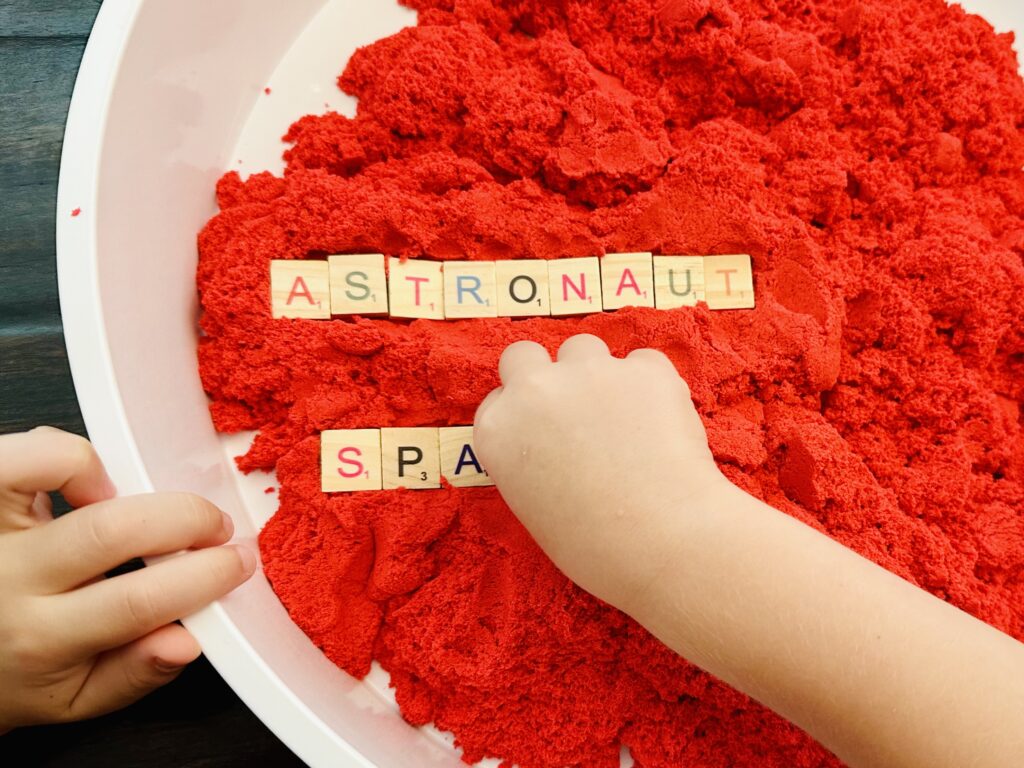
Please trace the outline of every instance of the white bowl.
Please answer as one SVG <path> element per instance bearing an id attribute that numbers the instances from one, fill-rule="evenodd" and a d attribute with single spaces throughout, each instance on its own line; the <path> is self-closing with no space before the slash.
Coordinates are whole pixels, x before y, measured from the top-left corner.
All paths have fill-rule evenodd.
<path id="1" fill-rule="evenodd" d="M 331 107 L 352 114 L 354 104 L 333 85 L 352 50 L 413 22 L 413 14 L 386 0 L 175 0 L 105 0 L 87 46 L 68 118 L 58 194 L 57 236 L 60 297 L 69 356 L 80 404 L 91 436 L 122 494 L 181 488 L 205 495 L 235 517 L 238 539 L 252 541 L 276 501 L 262 492 L 268 478 L 240 478 L 230 457 L 243 452 L 245 437 L 224 440 L 214 432 L 196 369 L 195 234 L 215 211 L 213 187 L 224 170 L 280 170 L 281 136 L 293 119 Z M 235 593 L 184 621 L 214 666 L 252 710 L 302 759 L 315 768 L 358 766 L 457 766 L 457 754 L 435 730 L 411 728 L 401 720 L 380 673 L 357 682 L 330 663 L 290 620 L 261 573 Z M 1017 0 L 973 0 L 963 5 L 986 16 L 1001 30 L 1024 30 L 1024 5 Z"/>

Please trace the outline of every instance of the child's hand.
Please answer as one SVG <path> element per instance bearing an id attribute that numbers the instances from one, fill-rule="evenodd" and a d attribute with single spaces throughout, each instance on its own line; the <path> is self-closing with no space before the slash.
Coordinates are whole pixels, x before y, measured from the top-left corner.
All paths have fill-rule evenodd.
<path id="1" fill-rule="evenodd" d="M 642 349 L 619 361 L 593 336 L 575 336 L 564 343 L 554 364 L 541 346 L 525 341 L 510 346 L 499 361 L 502 384 L 478 408 L 474 437 L 478 455 L 511 508 L 563 572 L 587 590 L 628 613 L 672 649 L 720 679 L 749 694 L 811 733 L 849 766 L 924 768 L 1024 766 L 1024 645 L 868 561 L 814 529 L 744 493 L 718 472 L 686 385 L 663 354 Z"/>
<path id="2" fill-rule="evenodd" d="M 482 463 L 517 516 L 564 573 L 593 594 L 631 613 L 670 554 L 660 543 L 672 537 L 680 511 L 693 508 L 709 493 L 732 487 L 717 468 L 685 382 L 662 353 L 648 349 L 635 351 L 623 359 L 613 358 L 604 342 L 592 335 L 577 335 L 563 342 L 554 363 L 545 349 L 532 341 L 513 344 L 502 354 L 499 373 L 503 384 L 483 401 L 475 417 L 474 443 Z"/>
<path id="3" fill-rule="evenodd" d="M 186 494 L 160 494 L 114 499 L 115 490 L 96 454 L 87 440 L 55 429 L 39 428 L 27 433 L 0 436 L 0 732 L 25 724 L 79 719 L 118 709 L 171 680 L 201 652 L 192 636 L 173 621 L 195 611 L 245 581 L 256 569 L 256 554 L 241 547 L 218 547 L 230 539 L 233 529 L 230 519 L 206 500 Z M 102 574 L 135 557 L 169 553 L 188 548 L 201 550 L 128 574 L 105 580 Z M 77 510 L 53 521 L 47 491 L 58 490 Z"/>

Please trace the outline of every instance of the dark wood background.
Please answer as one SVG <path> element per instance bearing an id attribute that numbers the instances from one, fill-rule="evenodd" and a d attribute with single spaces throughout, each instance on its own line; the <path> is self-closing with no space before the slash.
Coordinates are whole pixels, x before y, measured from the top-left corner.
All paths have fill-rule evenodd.
<path id="1" fill-rule="evenodd" d="M 56 192 L 62 134 L 73 84 L 88 33 L 100 4 L 99 0 L 0 0 L 0 321 L 0 432 L 20 431 L 45 423 L 85 435 L 66 356 L 57 295 L 54 232 Z M 0 764 L 6 768 L 130 766 L 190 768 L 302 766 L 300 762 L 249 711 L 204 660 L 199 660 L 172 684 L 126 710 L 90 722 L 21 729 L 0 738 Z"/>

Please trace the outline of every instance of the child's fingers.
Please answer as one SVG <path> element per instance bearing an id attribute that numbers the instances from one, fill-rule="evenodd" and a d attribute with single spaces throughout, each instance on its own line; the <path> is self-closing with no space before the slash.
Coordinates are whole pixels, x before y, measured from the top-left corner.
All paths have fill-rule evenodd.
<path id="1" fill-rule="evenodd" d="M 77 720 L 97 716 L 126 706 L 177 677 L 185 666 L 200 655 L 200 648 L 192 636 L 180 625 L 170 623 L 128 644 L 105 653 L 100 656 L 85 682 L 73 700 L 67 714 L 67 720 Z"/>
<path id="2" fill-rule="evenodd" d="M 556 358 L 557 362 L 566 362 L 576 360 L 581 360 L 593 357 L 606 357 L 610 355 L 610 351 L 603 340 L 591 334 L 579 334 L 566 339 L 557 350 Z"/>
<path id="3" fill-rule="evenodd" d="M 485 418 L 485 414 L 501 396 L 503 391 L 503 387 L 497 387 L 488 394 L 480 404 L 477 409 L 474 418 L 474 428 L 478 427 L 483 419 Z M 478 434 L 475 431 L 474 435 Z"/>
<path id="4" fill-rule="evenodd" d="M 654 367 L 658 367 L 669 373 L 679 376 L 678 372 L 675 366 L 665 354 L 658 350 L 647 348 L 635 349 L 627 355 L 625 359 L 635 361 L 642 361 Z"/>
<path id="5" fill-rule="evenodd" d="M 551 357 L 545 348 L 536 342 L 528 341 L 519 341 L 508 346 L 501 355 L 499 362 L 499 376 L 503 384 L 507 385 L 516 377 L 529 371 L 551 364 Z"/>
<path id="6" fill-rule="evenodd" d="M 0 436 L 0 488 L 23 495 L 28 508 L 38 491 L 60 491 L 71 506 L 81 506 L 108 499 L 116 495 L 116 490 L 93 447 L 85 438 L 50 427 L 40 427 L 24 433 Z"/>
<path id="7" fill-rule="evenodd" d="M 203 498 L 187 493 L 159 493 L 110 500 L 79 509 L 48 524 L 25 532 L 23 551 L 35 562 L 46 564 L 34 570 L 33 586 L 47 593 L 61 592 L 79 585 L 134 558 L 170 553 L 183 549 L 221 545 L 229 540 L 233 532 L 233 525 L 229 517 Z"/>
<path id="8" fill-rule="evenodd" d="M 59 635 L 59 646 L 68 649 L 68 653 L 87 656 L 123 645 L 164 625 L 191 614 L 235 588 L 251 576 L 257 565 L 255 553 L 242 546 L 224 546 L 186 553 L 134 572 L 103 580 L 68 593 L 47 598 L 48 610 L 53 612 L 48 623 Z"/>
<path id="9" fill-rule="evenodd" d="M 34 520 L 39 523 L 48 522 L 53 519 L 53 504 L 50 495 L 45 492 L 41 491 L 36 493 L 31 506 L 31 515 Z"/>

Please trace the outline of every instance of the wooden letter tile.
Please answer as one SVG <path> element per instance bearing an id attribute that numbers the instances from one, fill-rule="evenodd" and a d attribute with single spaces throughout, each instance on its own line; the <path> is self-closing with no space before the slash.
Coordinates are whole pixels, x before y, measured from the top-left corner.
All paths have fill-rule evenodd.
<path id="1" fill-rule="evenodd" d="M 439 436 L 441 463 L 441 473 L 453 487 L 491 486 L 493 483 L 482 467 L 474 452 L 472 440 L 473 427 L 469 426 L 443 427 L 439 429 Z"/>
<path id="2" fill-rule="evenodd" d="M 345 254 L 329 256 L 331 311 L 332 315 L 375 315 L 388 313 L 388 295 L 384 256 L 380 254 Z"/>
<path id="3" fill-rule="evenodd" d="M 329 319 L 331 314 L 328 265 L 326 261 L 296 259 L 298 260 L 272 260 L 270 266 L 272 318 L 286 318 Z"/>
<path id="4" fill-rule="evenodd" d="M 704 300 L 704 261 L 702 256 L 653 256 L 656 303 L 657 309 L 671 309 L 684 306 L 695 306 L 698 301 Z"/>
<path id="5" fill-rule="evenodd" d="M 379 429 L 355 429 L 351 430 L 329 430 L 321 433 L 321 455 L 322 491 L 327 492 L 377 490 L 382 489 L 381 458 L 381 438 Z"/>
<path id="6" fill-rule="evenodd" d="M 382 428 L 381 433 L 381 451 L 384 489 L 404 488 L 440 488 L 440 471 L 439 432 L 437 428 Z"/>
<path id="7" fill-rule="evenodd" d="M 603 309 L 610 310 L 631 306 L 654 307 L 655 303 L 652 255 L 648 253 L 622 253 L 608 254 L 601 259 L 601 277 L 603 296 Z"/>
<path id="8" fill-rule="evenodd" d="M 704 256 L 705 287 L 707 304 L 710 309 L 740 309 L 755 307 L 753 280 L 750 255 L 726 255 Z"/>
<path id="9" fill-rule="evenodd" d="M 502 317 L 544 316 L 550 315 L 550 298 L 548 286 L 548 261 L 539 259 L 527 260 L 501 260 L 496 263 L 497 301 L 498 315 Z"/>
<path id="10" fill-rule="evenodd" d="M 390 311 L 393 317 L 444 319 L 444 299 L 442 263 L 424 260 L 408 259 L 403 263 L 399 258 L 390 257 L 388 264 L 388 275 Z"/>
<path id="11" fill-rule="evenodd" d="M 548 261 L 551 314 L 555 316 L 594 313 L 602 311 L 601 294 L 600 267 L 597 257 L 557 259 Z"/>
<path id="12" fill-rule="evenodd" d="M 495 286 L 495 265 L 493 261 L 448 261 L 444 263 L 444 283 L 445 318 L 497 317 L 497 304 Z"/>

